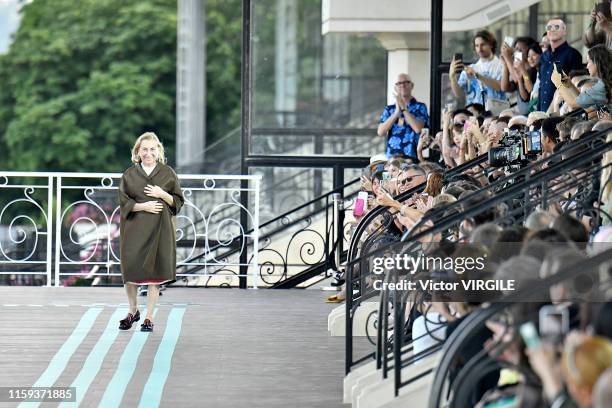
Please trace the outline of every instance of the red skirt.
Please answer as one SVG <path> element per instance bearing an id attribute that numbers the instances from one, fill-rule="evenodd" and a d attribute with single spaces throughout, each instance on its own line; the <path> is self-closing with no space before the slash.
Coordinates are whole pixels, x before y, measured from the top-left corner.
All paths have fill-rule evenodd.
<path id="1" fill-rule="evenodd" d="M 126 283 L 129 283 L 139 285 L 159 285 L 168 283 L 173 282 L 173 280 L 163 279 L 145 279 L 147 280 L 137 281 L 130 281 Z"/>

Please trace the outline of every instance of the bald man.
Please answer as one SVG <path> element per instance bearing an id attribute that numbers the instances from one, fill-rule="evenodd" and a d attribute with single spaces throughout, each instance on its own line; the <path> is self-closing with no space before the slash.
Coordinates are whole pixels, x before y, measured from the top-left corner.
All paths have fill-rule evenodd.
<path id="1" fill-rule="evenodd" d="M 418 161 L 417 152 L 417 147 L 420 133 L 423 128 L 428 126 L 429 120 L 427 108 L 425 104 L 417 101 L 412 95 L 414 84 L 409 75 L 403 73 L 398 75 L 394 88 L 395 104 L 386 106 L 381 115 L 380 122 L 377 133 L 381 137 L 388 137 L 387 142 L 386 154 L 388 158 L 395 157 L 411 158 L 414 162 Z"/>

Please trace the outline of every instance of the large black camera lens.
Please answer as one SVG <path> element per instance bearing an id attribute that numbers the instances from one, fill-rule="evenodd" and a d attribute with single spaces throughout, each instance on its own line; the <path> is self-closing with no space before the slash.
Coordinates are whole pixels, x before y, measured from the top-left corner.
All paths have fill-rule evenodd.
<path id="1" fill-rule="evenodd" d="M 502 167 L 514 164 L 520 161 L 521 155 L 521 145 L 514 145 L 512 146 L 496 147 L 492 147 L 488 153 L 488 160 L 491 167 Z"/>

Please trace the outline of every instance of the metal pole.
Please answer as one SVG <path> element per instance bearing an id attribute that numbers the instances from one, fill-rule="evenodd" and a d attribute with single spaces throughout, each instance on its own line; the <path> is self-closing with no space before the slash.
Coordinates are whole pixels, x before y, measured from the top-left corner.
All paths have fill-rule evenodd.
<path id="1" fill-rule="evenodd" d="M 53 233 L 53 189 L 53 176 L 48 176 L 48 192 L 47 215 L 47 232 L 46 236 L 47 242 L 47 253 L 46 270 L 47 282 L 46 286 L 48 287 L 52 286 L 53 255 L 52 249 Z"/>
<path id="2" fill-rule="evenodd" d="M 432 131 L 430 133 L 434 136 L 438 130 L 439 132 L 440 122 L 441 88 L 441 73 L 439 67 L 442 61 L 442 42 L 443 20 L 443 0 L 431 0 L 431 24 L 430 47 L 430 65 L 431 69 L 430 80 L 430 116 L 431 122 L 430 126 Z"/>
<path id="3" fill-rule="evenodd" d="M 352 299 L 353 295 L 352 272 L 352 265 L 347 265 L 346 276 L 346 281 L 345 285 L 346 291 L 345 314 L 345 374 L 348 375 L 351 370 L 353 364 L 352 323 L 352 306 L 353 308 Z"/>
<path id="4" fill-rule="evenodd" d="M 341 260 L 340 255 L 342 234 L 340 220 L 340 214 L 343 209 L 343 201 L 340 193 L 332 193 L 333 211 L 333 217 L 332 221 L 333 225 L 332 234 L 332 247 L 334 251 L 334 257 L 335 271 L 337 275 L 340 267 Z"/>
<path id="5" fill-rule="evenodd" d="M 62 188 L 62 179 L 60 175 L 57 178 L 56 203 L 56 213 L 55 224 L 56 228 L 55 241 L 55 278 L 54 287 L 60 287 L 60 270 L 61 248 L 61 220 L 62 210 L 61 205 L 62 201 L 62 196 L 61 192 Z"/>
<path id="6" fill-rule="evenodd" d="M 250 153 L 251 121 L 251 108 L 252 84 L 251 77 L 252 73 L 251 58 L 251 13 L 252 9 L 251 4 L 251 0 L 242 0 L 242 48 L 241 81 L 241 107 L 242 111 L 241 120 L 241 174 L 245 175 L 249 175 L 249 166 L 246 160 Z M 239 288 L 247 288 L 248 259 L 248 241 L 240 255 L 240 267 Z M 244 208 L 248 208 L 248 180 L 241 180 L 241 187 L 240 200 Z M 241 211 L 240 218 L 240 222 L 244 232 L 250 229 L 248 223 L 248 215 L 245 211 Z"/>
<path id="7" fill-rule="evenodd" d="M 539 42 L 542 32 L 538 32 L 539 29 L 538 24 L 538 20 L 539 6 L 537 3 L 529 7 L 529 18 L 528 22 L 529 28 L 529 33 L 532 38 Z"/>
<path id="8" fill-rule="evenodd" d="M 333 188 L 338 191 L 333 195 L 334 197 L 334 244 L 335 255 L 334 259 L 335 265 L 335 285 L 333 282 L 331 286 L 339 286 L 342 281 L 342 273 L 340 272 L 341 256 L 343 251 L 344 223 L 344 192 L 342 187 L 344 184 L 344 167 L 340 165 L 335 165 L 333 171 Z"/>
<path id="9" fill-rule="evenodd" d="M 259 178 L 254 180 L 255 190 L 255 194 L 253 216 L 253 245 L 252 272 L 252 288 L 257 289 L 258 268 L 259 266 L 258 259 L 259 237 L 259 211 L 260 191 L 261 179 Z"/>
<path id="10" fill-rule="evenodd" d="M 344 175 L 344 167 L 340 165 L 336 165 L 333 170 L 333 174 L 334 180 L 333 186 L 334 190 L 338 189 L 337 194 L 338 200 L 339 202 L 337 223 L 334 224 L 337 234 L 336 257 L 337 261 L 336 268 L 339 269 L 340 263 L 340 257 L 342 253 L 343 249 L 343 234 L 344 210 L 343 206 L 344 192 L 342 188 L 345 184 Z"/>

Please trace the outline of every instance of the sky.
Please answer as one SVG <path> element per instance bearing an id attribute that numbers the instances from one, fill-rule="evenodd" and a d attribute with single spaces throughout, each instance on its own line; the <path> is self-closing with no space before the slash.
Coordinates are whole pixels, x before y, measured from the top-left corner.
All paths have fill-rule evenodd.
<path id="1" fill-rule="evenodd" d="M 11 34 L 17 30 L 19 23 L 18 4 L 18 0 L 0 0 L 0 54 L 3 54 L 7 52 L 11 41 Z"/>

